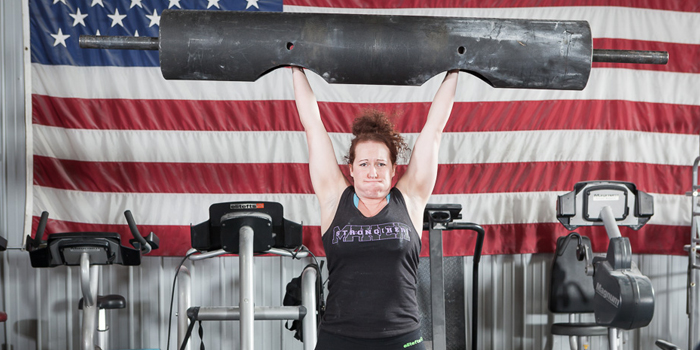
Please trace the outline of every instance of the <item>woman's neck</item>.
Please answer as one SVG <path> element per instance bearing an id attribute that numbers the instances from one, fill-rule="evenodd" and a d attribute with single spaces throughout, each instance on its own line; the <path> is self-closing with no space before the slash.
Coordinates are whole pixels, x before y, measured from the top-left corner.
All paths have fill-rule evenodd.
<path id="1" fill-rule="evenodd" d="M 376 215 L 387 205 L 388 201 L 386 197 L 374 198 L 362 198 L 358 196 L 358 203 L 357 207 L 363 215 L 368 217 L 372 217 Z"/>

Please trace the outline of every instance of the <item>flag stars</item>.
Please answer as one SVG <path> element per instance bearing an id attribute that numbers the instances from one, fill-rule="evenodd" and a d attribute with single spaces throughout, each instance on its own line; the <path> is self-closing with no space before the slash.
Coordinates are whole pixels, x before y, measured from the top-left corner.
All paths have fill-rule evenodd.
<path id="1" fill-rule="evenodd" d="M 246 10 L 252 6 L 253 6 L 258 9 L 259 9 L 258 3 L 257 5 L 258 0 L 245 0 L 247 1 Z"/>
<path id="2" fill-rule="evenodd" d="M 76 13 L 74 14 L 69 14 L 69 16 L 70 16 L 74 19 L 73 26 L 74 28 L 77 24 L 81 24 L 82 26 L 86 26 L 84 19 L 89 15 L 85 14 L 82 14 L 80 8 L 78 8 Z"/>
<path id="3" fill-rule="evenodd" d="M 55 40 L 54 44 L 53 45 L 54 47 L 60 44 L 64 46 L 65 47 L 67 47 L 65 40 L 71 36 L 69 35 L 64 35 L 61 28 L 60 27 L 57 34 L 50 34 Z"/>
<path id="4" fill-rule="evenodd" d="M 90 6 L 93 7 L 96 5 L 99 5 L 103 7 L 104 8 L 103 0 L 92 0 L 92 2 Z"/>
<path id="5" fill-rule="evenodd" d="M 158 25 L 159 27 L 160 16 L 158 15 L 156 10 L 154 8 L 153 15 L 146 15 L 146 17 L 150 20 L 149 27 L 149 28 L 153 26 L 154 25 Z"/>
<path id="6" fill-rule="evenodd" d="M 113 27 L 118 24 L 124 27 L 123 20 L 126 16 L 127 15 L 121 15 L 118 10 L 119 9 L 115 9 L 115 13 L 112 15 L 107 15 L 112 21 L 111 27 Z"/>
<path id="7" fill-rule="evenodd" d="M 219 2 L 221 0 L 208 0 L 207 10 L 208 9 L 211 7 L 215 7 L 220 9 Z"/>
<path id="8" fill-rule="evenodd" d="M 142 1 L 143 0 L 131 0 L 130 9 L 136 6 L 143 8 Z"/>
<path id="9" fill-rule="evenodd" d="M 62 4 L 67 5 L 66 0 L 53 0 L 53 3 L 54 5 L 58 3 L 59 2 L 64 3 Z"/>
<path id="10" fill-rule="evenodd" d="M 181 9 L 180 0 L 169 0 L 168 10 L 169 9 L 173 7 L 176 6 Z"/>

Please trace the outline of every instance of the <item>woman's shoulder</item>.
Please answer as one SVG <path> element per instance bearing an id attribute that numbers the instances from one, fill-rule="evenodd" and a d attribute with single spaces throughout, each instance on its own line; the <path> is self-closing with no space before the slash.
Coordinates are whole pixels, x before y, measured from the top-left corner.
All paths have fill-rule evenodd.
<path id="1" fill-rule="evenodd" d="M 399 200 L 403 202 L 404 200 L 405 202 L 404 195 L 398 187 L 392 187 L 390 191 L 390 196 L 391 194 L 392 198 L 397 198 L 395 199 Z"/>

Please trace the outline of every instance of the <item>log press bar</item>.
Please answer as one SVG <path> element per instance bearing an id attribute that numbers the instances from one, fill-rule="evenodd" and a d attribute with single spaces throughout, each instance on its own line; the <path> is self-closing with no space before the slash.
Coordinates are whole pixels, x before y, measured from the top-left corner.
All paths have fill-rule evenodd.
<path id="1" fill-rule="evenodd" d="M 589 22 L 579 21 L 373 15 L 188 10 L 164 10 L 161 16 L 159 38 L 136 37 L 80 36 L 81 48 L 159 50 L 161 70 L 165 79 L 245 81 L 254 81 L 275 68 L 296 65 L 313 71 L 330 83 L 400 85 L 421 85 L 437 74 L 455 68 L 475 75 L 495 88 L 583 90 L 588 80 L 592 62 L 639 63 L 664 64 L 668 61 L 668 52 L 617 50 L 593 50 Z"/>

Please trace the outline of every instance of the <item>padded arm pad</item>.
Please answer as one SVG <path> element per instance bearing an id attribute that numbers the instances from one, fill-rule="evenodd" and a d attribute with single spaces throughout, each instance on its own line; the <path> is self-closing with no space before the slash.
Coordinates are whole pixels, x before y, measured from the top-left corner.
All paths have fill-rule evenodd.
<path id="1" fill-rule="evenodd" d="M 629 270 L 614 270 L 606 259 L 595 264 L 594 286 L 595 290 L 594 305 L 594 311 L 597 324 L 617 328 L 629 330 L 647 326 L 653 317 L 654 309 L 654 291 L 650 279 L 640 273 L 634 263 Z"/>

